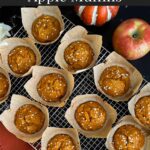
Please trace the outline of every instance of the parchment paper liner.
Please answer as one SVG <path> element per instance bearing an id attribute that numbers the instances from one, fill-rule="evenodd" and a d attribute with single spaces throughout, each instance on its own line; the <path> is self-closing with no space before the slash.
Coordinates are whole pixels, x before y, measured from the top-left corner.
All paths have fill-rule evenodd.
<path id="1" fill-rule="evenodd" d="M 112 124 L 116 121 L 117 115 L 117 113 L 115 109 L 100 97 L 98 95 L 94 94 L 88 94 L 84 95 L 81 95 L 77 96 L 72 100 L 70 108 L 69 107 L 65 114 L 65 117 L 72 126 L 76 129 L 82 134 L 87 137 L 94 138 L 106 138 L 107 135 L 109 131 L 112 127 Z M 102 128 L 95 131 L 86 131 L 81 128 L 76 121 L 75 116 L 75 112 L 79 105 L 81 105 L 81 104 L 89 101 L 95 101 L 99 103 L 105 110 L 107 114 L 107 117 L 104 126 Z"/>
<path id="2" fill-rule="evenodd" d="M 140 72 L 132 65 L 121 56 L 115 52 L 113 52 L 105 59 L 107 60 L 103 63 L 101 63 L 93 68 L 94 72 L 94 80 L 97 90 L 104 94 L 105 95 L 112 100 L 117 102 L 122 101 L 126 101 L 130 99 L 128 98 L 131 98 L 138 90 L 141 84 L 142 84 L 143 78 Z M 118 97 L 112 97 L 105 93 L 100 86 L 98 82 L 101 75 L 104 70 L 105 69 L 111 66 L 113 66 L 115 65 L 125 68 L 130 74 L 130 78 L 131 84 L 129 89 L 128 92 L 123 95 L 124 96 Z"/>
<path id="3" fill-rule="evenodd" d="M 21 8 L 22 23 L 30 38 L 36 42 L 37 43 L 45 45 L 51 44 L 58 40 L 58 39 L 63 32 L 64 28 L 64 23 L 62 17 L 61 12 L 58 6 L 38 6 L 37 8 L 31 7 L 27 7 Z M 51 42 L 46 43 L 42 43 L 36 40 L 32 34 L 32 25 L 35 20 L 36 19 L 42 15 L 47 15 L 52 16 L 58 19 L 59 23 L 60 21 L 61 31 L 59 37 L 55 40 Z"/>
<path id="4" fill-rule="evenodd" d="M 3 65 L 4 65 L 8 72 L 17 77 L 23 77 L 29 75 L 31 73 L 32 69 L 30 67 L 29 71 L 24 74 L 18 74 L 12 71 L 10 67 L 9 68 L 8 60 L 8 56 L 11 50 L 13 50 L 15 47 L 20 46 L 26 46 L 32 49 L 36 56 L 36 65 L 39 65 L 41 62 L 41 55 L 39 51 L 35 45 L 29 38 L 25 38 L 21 39 L 22 38 L 18 38 L 12 37 L 14 38 L 8 38 L 4 40 L 0 43 L 0 52 Z"/>
<path id="5" fill-rule="evenodd" d="M 9 95 L 11 88 L 11 83 L 9 75 L 6 70 L 4 66 L 0 63 L 0 73 L 4 74 L 8 80 L 9 84 L 9 87 L 7 92 L 5 96 L 1 98 L 0 99 L 0 104 L 6 101 Z"/>
<path id="6" fill-rule="evenodd" d="M 137 124 L 133 118 L 131 117 L 133 116 L 128 115 L 126 116 L 125 116 L 117 122 L 117 123 L 110 131 L 107 137 L 106 143 L 105 144 L 108 150 L 115 150 L 113 145 L 113 141 L 111 140 L 113 140 L 113 136 L 117 129 L 122 126 L 125 125 L 133 125 L 138 128 L 142 130 L 142 131 L 145 136 L 145 142 L 144 147 L 140 150 L 150 150 L 148 149 L 150 145 L 149 146 L 150 142 L 150 137 L 146 131 L 138 124 Z"/>
<path id="7" fill-rule="evenodd" d="M 150 126 L 145 126 L 147 125 L 142 124 L 142 121 L 141 123 L 137 117 L 136 118 L 135 111 L 135 105 L 138 101 L 139 99 L 145 96 L 150 96 L 150 83 L 149 83 L 143 87 L 138 94 L 133 97 L 132 98 L 128 103 L 128 107 L 129 111 L 132 116 L 140 125 L 146 129 L 150 130 Z"/>
<path id="8" fill-rule="evenodd" d="M 55 56 L 55 60 L 58 65 L 62 68 L 66 70 L 68 70 L 68 65 L 65 60 L 64 57 L 64 52 L 67 47 L 73 42 L 80 40 L 88 43 L 92 48 L 94 53 L 94 57 L 92 62 L 91 65 L 84 69 L 78 70 L 77 71 L 69 70 L 72 74 L 76 74 L 85 71 L 94 66 L 97 60 L 100 53 L 100 52 L 102 45 L 102 37 L 101 35 L 91 34 L 89 35 L 87 30 L 81 26 L 76 26 L 67 32 L 61 40 L 61 43 L 58 48 Z"/>
<path id="9" fill-rule="evenodd" d="M 67 71 L 60 69 L 50 67 L 38 66 L 33 66 L 32 78 L 28 81 L 27 82 L 24 86 L 24 87 L 30 96 L 37 101 L 43 104 L 48 106 L 59 107 L 63 107 L 66 103 L 73 90 L 74 86 L 74 78 L 71 73 L 70 73 Z M 62 75 L 66 80 L 67 82 L 67 90 L 66 95 L 60 100 L 62 101 L 56 102 L 47 102 L 41 98 L 37 91 L 37 85 L 41 78 L 46 75 L 51 73 L 58 73 Z"/>
<path id="10" fill-rule="evenodd" d="M 74 141 L 77 148 L 77 150 L 81 150 L 79 136 L 78 138 L 78 133 L 76 129 L 70 128 L 62 128 L 48 127 L 44 132 L 42 136 L 41 143 L 41 150 L 47 150 L 47 146 L 50 139 L 54 137 L 55 135 L 60 134 L 66 134 L 70 136 Z"/>
<path id="11" fill-rule="evenodd" d="M 0 116 L 0 120 L 9 132 L 13 133 L 16 137 L 26 142 L 33 143 L 37 141 L 41 138 L 42 134 L 47 127 L 48 127 L 49 123 L 49 116 L 48 109 L 44 106 L 43 106 L 36 102 L 32 101 L 29 99 L 23 96 L 19 95 L 17 95 L 13 94 L 11 100 L 10 109 L 4 111 Z M 22 106 L 26 104 L 32 104 L 41 109 L 44 114 L 45 114 L 45 122 L 41 130 L 38 132 L 34 134 L 26 134 L 22 132 L 18 129 L 16 127 L 14 123 L 14 122 L 16 111 Z"/>

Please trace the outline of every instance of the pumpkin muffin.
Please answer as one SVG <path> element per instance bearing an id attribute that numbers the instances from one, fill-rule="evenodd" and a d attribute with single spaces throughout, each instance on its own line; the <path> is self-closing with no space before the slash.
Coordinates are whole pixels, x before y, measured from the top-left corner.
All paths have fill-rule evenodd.
<path id="1" fill-rule="evenodd" d="M 14 72 L 18 74 L 24 74 L 29 71 L 30 68 L 36 64 L 36 58 L 35 54 L 31 48 L 24 46 L 18 46 L 16 47 L 12 50 L 10 52 L 8 56 L 8 62 L 9 66 L 13 72 Z"/>
<path id="2" fill-rule="evenodd" d="M 37 90 L 40 96 L 44 100 L 48 102 L 53 102 L 60 101 L 65 95 L 67 91 L 67 83 L 65 79 L 61 74 L 56 73 L 53 73 L 46 75 L 42 77 L 37 85 Z"/>
<path id="3" fill-rule="evenodd" d="M 138 119 L 142 124 L 150 127 L 150 96 L 146 96 L 141 98 L 140 98 L 136 104 L 135 105 L 135 114 Z"/>
<path id="4" fill-rule="evenodd" d="M 40 42 L 42 43 L 46 43 L 51 42 L 57 39 L 59 35 L 61 30 L 61 26 L 59 21 L 55 17 L 47 15 L 43 15 L 41 16 L 36 19 L 35 20 L 32 25 L 32 33 L 35 39 Z"/>
<path id="5" fill-rule="evenodd" d="M 133 125 L 124 125 L 119 128 L 118 128 L 113 137 L 113 141 L 115 150 L 141 150 L 141 148 L 143 148 L 145 141 L 144 135 L 141 130 L 136 127 Z"/>
<path id="6" fill-rule="evenodd" d="M 80 127 L 84 130 L 88 131 L 92 131 L 97 130 L 103 127 L 104 124 L 106 120 L 106 112 L 104 108 L 97 102 L 91 101 L 87 102 L 86 102 L 78 106 L 78 108 L 76 110 L 75 114 L 75 118 Z"/>
<path id="7" fill-rule="evenodd" d="M 31 104 L 26 104 L 22 106 L 17 110 L 15 117 L 15 124 L 18 129 L 22 132 L 28 134 L 33 134 L 41 130 L 44 124 L 45 120 L 45 116 L 43 112 L 37 107 Z"/>
<path id="8" fill-rule="evenodd" d="M 68 136 L 70 135 L 64 134 L 57 134 L 59 135 L 55 135 L 52 139 L 50 139 L 48 143 L 47 150 L 76 150 L 76 147 L 72 138 L 73 137 Z"/>
<path id="9" fill-rule="evenodd" d="M 83 69 L 87 67 L 92 63 L 94 55 L 93 50 L 89 44 L 85 42 L 81 41 L 77 41 L 73 42 L 65 49 L 64 54 L 64 58 L 67 64 L 68 64 L 68 68 L 71 70 L 76 70 Z"/>
<path id="10" fill-rule="evenodd" d="M 113 66 L 106 68 L 102 73 L 99 80 L 99 84 L 103 91 L 110 96 L 114 97 L 118 97 L 122 96 L 128 92 L 130 85 L 130 75 L 128 71 L 124 68 L 119 66 Z"/>
<path id="11" fill-rule="evenodd" d="M 9 89 L 9 82 L 7 78 L 4 74 L 0 73 L 0 101 L 4 99 L 1 99 L 6 95 Z"/>

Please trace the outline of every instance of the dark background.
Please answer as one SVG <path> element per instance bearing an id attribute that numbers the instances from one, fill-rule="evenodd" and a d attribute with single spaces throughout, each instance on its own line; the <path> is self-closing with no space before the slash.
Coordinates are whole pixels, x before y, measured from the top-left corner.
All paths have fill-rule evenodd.
<path id="1" fill-rule="evenodd" d="M 139 18 L 143 19 L 148 22 L 150 22 L 150 6 L 142 6 L 144 7 L 138 6 L 121 6 L 118 14 L 116 18 L 111 21 L 107 23 L 103 26 L 101 27 L 89 26 L 85 26 L 76 14 L 75 15 L 74 8 L 70 6 L 61 6 L 60 8 L 62 12 L 63 16 L 64 15 L 77 25 L 82 25 L 88 29 L 88 31 L 94 33 L 103 35 L 103 46 L 107 48 L 109 51 L 113 51 L 112 42 L 112 36 L 115 29 L 121 22 L 129 18 Z M 0 22 L 3 22 L 8 24 L 12 26 L 17 26 L 14 28 L 18 29 L 19 26 L 20 28 L 21 23 L 20 19 L 17 18 L 20 18 L 20 7 L 3 7 L 1 8 L 0 9 Z M 142 58 L 135 61 L 131 61 L 132 64 L 135 65 L 137 69 L 141 72 L 143 76 L 146 80 L 150 81 L 150 52 L 149 54 Z"/>

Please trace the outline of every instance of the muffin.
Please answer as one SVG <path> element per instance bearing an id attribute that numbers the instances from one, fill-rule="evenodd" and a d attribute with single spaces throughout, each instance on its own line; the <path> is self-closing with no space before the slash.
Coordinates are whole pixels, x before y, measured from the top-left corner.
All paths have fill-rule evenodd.
<path id="1" fill-rule="evenodd" d="M 58 48 L 55 56 L 55 60 L 58 65 L 62 68 L 66 70 L 67 70 L 73 74 L 76 74 L 87 70 L 93 67 L 95 64 L 99 56 L 102 45 L 102 37 L 103 36 L 94 34 L 93 35 L 88 34 L 87 30 L 81 26 L 77 26 L 65 33 L 65 34 L 61 40 L 61 43 Z"/>
<path id="2" fill-rule="evenodd" d="M 60 150 L 58 149 L 65 150 L 76 150 L 76 147 L 72 138 L 73 137 L 68 136 L 70 135 L 64 134 L 57 134 L 59 135 L 55 135 L 52 139 L 50 139 L 48 143 L 47 150 Z"/>
<path id="3" fill-rule="evenodd" d="M 35 20 L 32 25 L 32 33 L 35 39 L 40 42 L 42 43 L 46 43 L 54 41 L 58 38 L 59 35 L 61 30 L 61 26 L 60 23 L 57 18 L 56 18 L 52 16 L 47 15 L 43 15 L 39 17 L 35 19 Z"/>
<path id="4" fill-rule="evenodd" d="M 107 56 L 103 63 L 98 64 L 98 65 L 93 68 L 94 74 L 94 80 L 97 90 L 99 91 L 107 97 L 112 100 L 118 102 L 128 101 L 138 90 L 139 89 L 141 84 L 142 84 L 143 78 L 140 72 L 131 64 L 124 58 L 115 52 L 113 52 Z"/>
<path id="5" fill-rule="evenodd" d="M 18 138 L 26 142 L 30 143 L 34 143 L 36 142 L 41 138 L 43 133 L 48 126 L 49 124 L 49 116 L 48 109 L 44 106 L 23 96 L 13 94 L 11 98 L 11 100 L 10 109 L 6 109 L 0 116 L 0 120 L 8 131 L 15 135 Z"/>
<path id="6" fill-rule="evenodd" d="M 12 71 L 16 73 L 17 74 L 24 74 L 30 70 L 30 68 L 36 64 L 36 58 L 35 54 L 31 48 L 24 46 L 18 46 L 16 47 L 12 50 L 10 52 L 8 56 L 8 63 Z"/>
<path id="7" fill-rule="evenodd" d="M 78 106 L 75 113 L 75 118 L 77 122 L 83 130 L 90 131 L 97 130 L 103 127 L 106 120 L 106 112 L 104 108 L 97 102 L 91 101 L 84 103 Z"/>
<path id="8" fill-rule="evenodd" d="M 0 46 L 1 51 L 0 52 L 2 60 L 2 62 L 7 71 L 16 77 L 22 77 L 26 76 L 30 74 L 32 70 L 32 66 L 37 65 L 39 65 L 41 62 L 41 55 L 39 51 L 31 39 L 27 38 L 20 38 L 12 37 L 14 38 L 10 38 L 3 40 Z"/>
<path id="9" fill-rule="evenodd" d="M 124 68 L 119 66 L 109 66 L 111 67 L 107 67 L 102 73 L 99 80 L 99 84 L 104 92 L 109 95 L 113 97 L 119 97 L 123 95 L 128 92 L 128 91 L 130 87 L 130 75 L 128 71 Z"/>
<path id="10" fill-rule="evenodd" d="M 107 149 L 110 150 L 148 150 L 149 148 L 149 133 L 145 130 L 136 122 L 132 116 L 128 115 L 120 119 L 116 124 L 109 132 L 107 136 L 107 139 L 105 144 Z"/>
<path id="11" fill-rule="evenodd" d="M 65 49 L 64 54 L 64 58 L 65 60 L 68 65 L 69 70 L 76 70 L 83 69 L 87 67 L 92 63 L 93 59 L 93 54 L 94 56 L 93 50 L 89 44 L 83 41 L 77 41 L 73 42 Z"/>
<path id="12" fill-rule="evenodd" d="M 39 66 L 35 66 L 31 68 L 33 69 L 32 73 L 32 78 L 29 80 L 27 82 L 24 86 L 24 87 L 29 95 L 34 99 L 39 102 L 47 106 L 58 107 L 63 107 L 66 103 L 68 99 L 72 93 L 74 86 L 74 79 L 73 75 L 69 72 L 64 70 L 50 67 Z"/>
<path id="13" fill-rule="evenodd" d="M 33 134 L 39 131 L 40 131 L 43 126 L 45 120 L 45 116 L 43 112 L 37 107 L 33 105 L 29 104 L 28 104 L 21 106 L 17 111 L 15 117 L 15 121 L 14 121 L 16 126 L 20 131 L 25 133 L 28 134 Z"/>
<path id="14" fill-rule="evenodd" d="M 60 10 L 58 6 L 38 6 L 37 8 L 31 7 L 27 7 L 21 8 L 22 23 L 30 38 L 37 43 L 45 45 L 51 44 L 55 42 L 60 36 L 62 33 L 64 29 L 64 24 Z"/>
<path id="15" fill-rule="evenodd" d="M 60 128 L 52 127 L 48 127 L 44 132 L 42 136 L 41 143 L 41 150 L 61 150 L 59 149 L 64 150 L 81 150 L 79 137 L 78 134 L 77 130 L 76 130 L 72 128 Z"/>
<path id="16" fill-rule="evenodd" d="M 71 105 L 67 110 L 65 114 L 65 117 L 72 127 L 73 127 L 79 131 L 80 133 L 89 138 L 105 138 L 112 127 L 112 124 L 116 121 L 117 115 L 117 113 L 115 109 L 100 97 L 98 95 L 94 94 L 87 94 L 85 95 L 81 95 L 77 96 L 71 101 Z"/>
<path id="17" fill-rule="evenodd" d="M 46 75 L 41 78 L 37 86 L 37 90 L 39 94 L 42 98 L 44 100 L 48 102 L 51 101 L 56 102 L 54 101 L 59 101 L 65 96 L 67 89 L 67 84 L 66 79 L 60 74 L 56 73 L 52 73 L 47 75 Z"/>
<path id="18" fill-rule="evenodd" d="M 144 142 L 145 138 L 144 135 L 141 130 L 136 127 L 133 125 L 124 125 L 120 127 L 119 127 L 115 133 L 113 137 L 113 141 L 115 150 L 121 150 L 119 149 L 126 150 L 141 150 L 143 148 L 145 141 Z"/>
<path id="19" fill-rule="evenodd" d="M 139 121 L 143 124 L 150 127 L 150 96 L 146 96 L 141 98 L 140 98 L 136 104 L 135 105 L 135 114 Z"/>

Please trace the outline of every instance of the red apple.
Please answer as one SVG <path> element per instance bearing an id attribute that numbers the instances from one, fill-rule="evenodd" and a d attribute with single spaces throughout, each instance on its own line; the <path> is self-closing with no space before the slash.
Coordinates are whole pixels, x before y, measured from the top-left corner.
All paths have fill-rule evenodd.
<path id="1" fill-rule="evenodd" d="M 128 19 L 119 25 L 115 31 L 113 37 L 113 46 L 116 52 L 117 52 L 126 58 L 126 59 L 131 60 L 135 60 L 140 58 L 147 54 L 150 50 L 150 25 L 146 22 L 144 20 L 138 19 Z"/>

